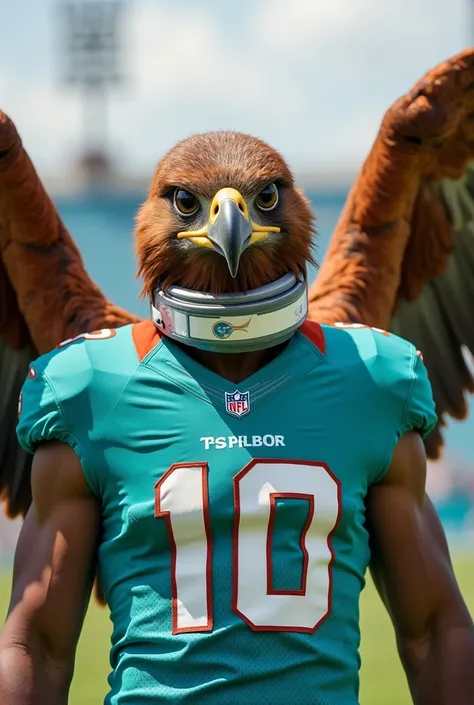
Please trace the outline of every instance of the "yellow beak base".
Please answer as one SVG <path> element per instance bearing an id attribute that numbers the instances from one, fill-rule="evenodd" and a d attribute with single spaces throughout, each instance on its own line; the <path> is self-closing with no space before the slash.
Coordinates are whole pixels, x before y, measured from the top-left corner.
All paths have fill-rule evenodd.
<path id="1" fill-rule="evenodd" d="M 236 276 L 241 253 L 249 246 L 267 237 L 269 233 L 280 233 L 280 227 L 259 225 L 250 219 L 247 203 L 242 195 L 235 189 L 228 187 L 219 190 L 212 201 L 207 225 L 198 230 L 181 231 L 177 235 L 178 239 L 184 238 L 189 239 L 197 246 L 215 249 L 226 258 L 232 277 Z"/>

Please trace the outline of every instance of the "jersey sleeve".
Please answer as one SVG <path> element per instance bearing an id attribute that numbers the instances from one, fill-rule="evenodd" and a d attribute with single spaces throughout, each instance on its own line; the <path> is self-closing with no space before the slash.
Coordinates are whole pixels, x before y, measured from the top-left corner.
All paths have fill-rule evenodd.
<path id="1" fill-rule="evenodd" d="M 415 352 L 414 358 L 413 373 L 413 377 L 408 394 L 404 420 L 401 429 L 402 433 L 413 430 L 417 430 L 423 438 L 427 437 L 435 427 L 438 421 L 430 383 L 428 378 L 427 371 L 420 354 Z"/>
<path id="2" fill-rule="evenodd" d="M 53 388 L 40 366 L 31 366 L 21 392 L 19 407 L 19 416 L 17 430 L 17 436 L 20 444 L 27 452 L 34 453 L 36 447 L 41 441 L 56 440 L 67 442 L 68 434 L 59 404 Z"/>
<path id="3" fill-rule="evenodd" d="M 426 438 L 435 427 L 438 421 L 430 383 L 428 377 L 426 368 L 420 355 L 414 347 L 410 345 L 410 362 L 400 374 L 395 395 L 396 406 L 400 409 L 397 413 L 399 421 L 391 432 L 388 441 L 381 470 L 374 479 L 375 483 L 384 477 L 390 466 L 395 448 L 401 437 L 406 433 L 413 431 L 419 432 L 422 438 Z"/>
<path id="4" fill-rule="evenodd" d="M 77 437 L 72 433 L 68 427 L 61 403 L 60 397 L 53 383 L 41 366 L 41 358 L 30 367 L 28 375 L 23 385 L 19 402 L 19 414 L 17 428 L 17 437 L 20 444 L 26 451 L 33 454 L 38 444 L 44 441 L 56 440 L 68 444 L 75 452 L 81 463 L 86 480 L 93 494 L 97 495 L 98 489 L 95 484 L 94 477 L 87 463 L 84 450 Z"/>

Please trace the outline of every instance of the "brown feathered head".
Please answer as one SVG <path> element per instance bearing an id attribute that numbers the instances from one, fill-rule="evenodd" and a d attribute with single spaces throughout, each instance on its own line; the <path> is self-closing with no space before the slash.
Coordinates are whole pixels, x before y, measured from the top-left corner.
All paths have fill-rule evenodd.
<path id="1" fill-rule="evenodd" d="M 147 199 L 138 214 L 136 232 L 136 248 L 144 295 L 151 295 L 158 282 L 165 289 L 171 285 L 216 294 L 250 290 L 271 282 L 289 272 L 298 275 L 312 259 L 311 253 L 313 220 L 309 202 L 295 186 L 293 176 L 280 154 L 259 139 L 235 132 L 215 132 L 194 136 L 177 143 L 158 164 Z"/>

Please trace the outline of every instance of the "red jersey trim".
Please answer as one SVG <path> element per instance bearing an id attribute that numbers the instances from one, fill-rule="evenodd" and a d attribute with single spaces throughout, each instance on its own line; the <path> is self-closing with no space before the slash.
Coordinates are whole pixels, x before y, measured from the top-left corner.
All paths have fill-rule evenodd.
<path id="1" fill-rule="evenodd" d="M 321 326 L 317 322 L 306 319 L 305 321 L 299 329 L 299 330 L 310 342 L 314 344 L 324 356 L 326 352 L 326 347 L 324 334 Z"/>
<path id="2" fill-rule="evenodd" d="M 158 343 L 162 339 L 157 329 L 152 320 L 147 319 L 133 325 L 132 330 L 132 337 L 140 363 L 148 354 Z"/>

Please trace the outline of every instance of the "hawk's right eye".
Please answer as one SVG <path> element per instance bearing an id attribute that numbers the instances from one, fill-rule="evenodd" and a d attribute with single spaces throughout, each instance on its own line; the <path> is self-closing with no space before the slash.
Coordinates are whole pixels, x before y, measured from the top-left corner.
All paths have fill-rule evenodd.
<path id="1" fill-rule="evenodd" d="M 181 188 L 177 188 L 174 193 L 174 206 L 180 215 L 189 216 L 194 215 L 198 211 L 200 204 L 196 196 L 186 190 Z"/>

